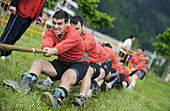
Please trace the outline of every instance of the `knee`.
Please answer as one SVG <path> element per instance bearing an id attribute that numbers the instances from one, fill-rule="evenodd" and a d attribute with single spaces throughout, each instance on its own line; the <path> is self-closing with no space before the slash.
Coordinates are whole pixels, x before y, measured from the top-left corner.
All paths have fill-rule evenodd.
<path id="1" fill-rule="evenodd" d="M 67 82 L 67 84 L 70 80 L 70 77 L 67 75 L 63 75 L 60 80 L 60 82 L 65 82 L 63 83 Z"/>
<path id="2" fill-rule="evenodd" d="M 131 78 L 133 80 L 137 80 L 138 79 L 137 75 L 134 74 Z"/>
<path id="3" fill-rule="evenodd" d="M 32 66 L 37 66 L 41 67 L 42 61 L 40 60 L 36 61 L 35 60 L 32 64 Z"/>
<path id="4" fill-rule="evenodd" d="M 105 80 L 109 80 L 111 76 L 111 72 L 109 72 L 109 73 L 105 78 Z"/>
<path id="5" fill-rule="evenodd" d="M 61 78 L 60 81 L 60 83 L 64 83 L 73 84 L 76 82 L 76 78 L 75 74 L 71 73 L 64 73 Z"/>

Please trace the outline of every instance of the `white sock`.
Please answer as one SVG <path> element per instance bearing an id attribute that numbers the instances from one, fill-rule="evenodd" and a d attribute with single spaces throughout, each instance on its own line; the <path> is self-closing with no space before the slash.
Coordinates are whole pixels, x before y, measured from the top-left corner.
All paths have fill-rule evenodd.
<path id="1" fill-rule="evenodd" d="M 131 82 L 130 86 L 134 87 L 136 86 L 132 83 Z"/>
<path id="2" fill-rule="evenodd" d="M 1 60 L 5 60 L 5 56 L 1 56 Z"/>

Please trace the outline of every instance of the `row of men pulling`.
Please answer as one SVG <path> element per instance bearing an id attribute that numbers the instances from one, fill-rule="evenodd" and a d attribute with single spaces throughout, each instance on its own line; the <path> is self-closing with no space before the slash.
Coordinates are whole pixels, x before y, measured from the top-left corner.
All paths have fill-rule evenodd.
<path id="1" fill-rule="evenodd" d="M 119 75 L 123 74 L 122 68 L 118 62 L 118 60 L 115 55 L 115 52 L 110 48 L 104 45 L 100 45 L 95 39 L 93 35 L 83 30 L 83 26 L 84 26 L 82 18 L 79 16 L 71 17 L 70 22 L 71 26 L 69 26 L 69 20 L 68 15 L 65 11 L 59 10 L 53 16 L 52 27 L 44 34 L 42 42 L 42 49 L 48 52 L 43 56 L 50 57 L 53 55 L 58 55 L 58 59 L 54 59 L 53 61 L 48 61 L 42 60 L 34 61 L 28 73 L 23 73 L 21 77 L 21 81 L 4 80 L 4 84 L 12 88 L 17 91 L 21 91 L 24 93 L 28 93 L 33 91 L 33 85 L 39 78 L 40 74 L 44 74 L 48 76 L 48 79 L 41 82 L 40 81 L 41 85 L 50 85 L 50 79 L 54 83 L 59 79 L 59 87 L 54 90 L 52 95 L 50 92 L 44 92 L 42 95 L 42 100 L 46 102 L 51 106 L 55 105 L 57 108 L 61 104 L 64 98 L 66 98 L 69 92 L 70 86 L 74 86 L 80 83 L 80 92 L 78 96 L 74 100 L 74 104 L 83 107 L 85 106 L 86 96 L 89 90 L 93 91 L 99 87 L 100 87 L 103 81 L 108 82 L 112 82 L 119 72 Z M 140 61 L 145 55 L 136 53 L 132 58 L 133 64 L 129 65 L 131 66 L 133 73 L 136 69 L 138 71 L 132 77 L 132 81 L 140 78 L 145 75 L 141 70 L 145 68 L 144 65 L 146 65 L 146 61 Z M 135 85 L 134 81 L 129 85 L 132 89 Z M 142 52 L 144 50 L 140 47 L 137 49 Z M 138 64 L 135 68 L 134 64 Z M 146 72 L 146 70 L 143 71 Z"/>

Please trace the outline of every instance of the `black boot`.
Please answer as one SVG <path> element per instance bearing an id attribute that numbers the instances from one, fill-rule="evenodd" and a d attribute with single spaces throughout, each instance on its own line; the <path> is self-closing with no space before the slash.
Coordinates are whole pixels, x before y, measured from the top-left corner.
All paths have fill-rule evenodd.
<path id="1" fill-rule="evenodd" d="M 18 92 L 28 93 L 33 91 L 33 84 L 36 82 L 37 78 L 33 76 L 28 73 L 24 73 L 21 78 L 21 81 L 17 81 L 7 80 L 4 81 L 4 84 Z"/>
<path id="2" fill-rule="evenodd" d="M 47 102 L 50 107 L 53 107 L 54 106 L 58 108 L 62 103 L 62 100 L 67 96 L 64 92 L 64 91 L 59 88 L 56 88 L 53 92 L 53 96 L 52 94 L 48 92 L 44 92 L 42 95 L 42 100 L 43 102 Z"/>
<path id="3" fill-rule="evenodd" d="M 80 94 L 79 93 L 78 97 L 75 98 L 73 104 L 76 106 L 85 107 L 86 100 L 86 96 L 84 96 Z"/>
<path id="4" fill-rule="evenodd" d="M 35 86 L 41 89 L 49 89 L 47 90 L 51 91 L 51 89 L 54 84 L 49 80 L 44 80 L 41 82 L 37 82 L 36 81 Z"/>

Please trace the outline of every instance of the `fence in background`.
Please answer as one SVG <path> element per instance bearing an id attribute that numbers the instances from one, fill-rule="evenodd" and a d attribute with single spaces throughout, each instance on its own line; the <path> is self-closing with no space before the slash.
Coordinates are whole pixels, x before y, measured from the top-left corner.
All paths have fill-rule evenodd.
<path id="1" fill-rule="evenodd" d="M 29 36 L 32 37 L 33 37 L 33 33 L 35 33 L 41 35 L 43 34 L 46 29 L 48 19 L 48 15 L 44 14 L 43 14 L 42 18 L 43 20 L 43 24 L 41 25 L 37 24 L 36 21 L 31 24 L 31 26 L 26 30 L 30 31 L 30 32 Z"/>
<path id="2" fill-rule="evenodd" d="M 128 52 L 126 48 L 119 45 L 106 39 L 102 38 L 97 38 L 97 40 L 100 44 L 100 42 L 105 42 L 103 43 L 107 42 L 111 44 L 112 45 L 112 49 L 115 51 L 116 58 L 117 56 L 119 60 L 121 59 L 125 61 L 125 65 L 128 65 L 128 62 L 131 56 L 135 51 L 131 50 L 129 51 Z"/>
<path id="3" fill-rule="evenodd" d="M 10 0 L 0 0 L 0 26 L 5 26 L 8 21 L 9 18 L 11 13 L 10 13 L 9 9 L 11 0 L 10 2 Z M 46 29 L 48 19 L 48 15 L 44 14 L 43 13 L 42 19 L 43 17 L 43 24 L 41 25 L 37 24 L 36 21 L 31 24 L 31 26 L 26 30 L 30 31 L 30 32 L 29 36 L 33 37 L 33 33 L 35 33 L 40 35 L 44 34 L 43 33 Z"/>
<path id="4" fill-rule="evenodd" d="M 10 8 L 10 2 L 12 1 L 8 0 L 0 0 L 0 26 L 4 26 L 5 24 L 3 23 L 7 23 L 10 15 L 9 6 Z"/>

